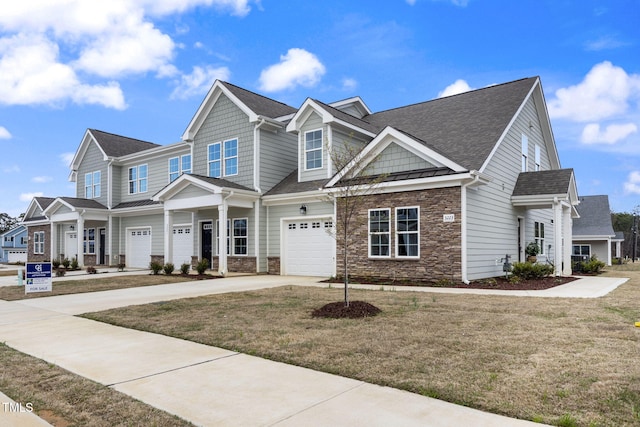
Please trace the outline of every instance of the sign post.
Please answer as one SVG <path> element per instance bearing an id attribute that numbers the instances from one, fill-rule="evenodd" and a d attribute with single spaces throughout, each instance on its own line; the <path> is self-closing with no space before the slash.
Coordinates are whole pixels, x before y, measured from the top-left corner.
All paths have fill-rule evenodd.
<path id="1" fill-rule="evenodd" d="M 35 292 L 52 292 L 52 263 L 26 263 L 26 275 L 25 294 Z"/>

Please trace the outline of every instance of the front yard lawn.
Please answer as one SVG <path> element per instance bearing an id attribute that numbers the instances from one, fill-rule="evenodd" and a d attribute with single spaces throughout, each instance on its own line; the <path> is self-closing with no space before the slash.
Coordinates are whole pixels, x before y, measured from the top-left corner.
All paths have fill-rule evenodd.
<path id="1" fill-rule="evenodd" d="M 312 318 L 311 311 L 329 302 L 342 300 L 342 289 L 284 287 L 268 290 L 218 295 L 155 303 L 88 314 L 84 317 L 128 327 L 159 333 L 379 384 L 386 385 L 508 416 L 552 424 L 613 426 L 640 425 L 640 366 L 637 362 L 640 342 L 640 329 L 633 326 L 640 318 L 640 271 L 608 272 L 612 275 L 633 278 L 608 296 L 597 299 L 526 298 L 516 297 L 440 294 L 417 292 L 351 290 L 352 300 L 367 301 L 383 310 L 378 316 L 361 319 L 334 319 Z"/>

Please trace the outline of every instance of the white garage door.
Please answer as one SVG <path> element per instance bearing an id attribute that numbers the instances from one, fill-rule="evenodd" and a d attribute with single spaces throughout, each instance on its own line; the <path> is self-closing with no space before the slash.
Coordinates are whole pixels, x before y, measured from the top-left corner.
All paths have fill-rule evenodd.
<path id="1" fill-rule="evenodd" d="M 176 226 L 173 230 L 173 264 L 177 270 L 184 263 L 190 264 L 193 250 L 193 235 L 191 226 Z"/>
<path id="2" fill-rule="evenodd" d="M 146 228 L 142 229 L 128 229 L 127 244 L 126 261 L 127 267 L 140 268 L 148 268 L 150 263 L 151 247 L 151 228 Z"/>
<path id="3" fill-rule="evenodd" d="M 288 275 L 299 275 L 329 277 L 335 273 L 334 247 L 335 241 L 330 233 L 333 227 L 332 219 L 320 219 L 289 221 L 285 222 L 283 232 L 285 233 L 284 246 L 285 255 L 284 266 L 282 273 Z"/>
<path id="4" fill-rule="evenodd" d="M 26 250 L 10 250 L 8 253 L 8 262 L 11 263 L 15 263 L 19 262 L 26 263 L 27 261 L 27 255 Z"/>

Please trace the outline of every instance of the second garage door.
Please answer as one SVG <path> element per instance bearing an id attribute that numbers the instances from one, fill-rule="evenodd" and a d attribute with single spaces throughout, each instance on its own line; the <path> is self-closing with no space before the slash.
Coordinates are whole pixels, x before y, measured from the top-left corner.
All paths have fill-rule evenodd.
<path id="1" fill-rule="evenodd" d="M 335 268 L 334 249 L 335 241 L 331 234 L 333 226 L 332 219 L 321 219 L 289 221 L 284 222 L 284 242 L 285 259 L 282 274 L 329 277 L 335 274 Z"/>
<path id="2" fill-rule="evenodd" d="M 149 268 L 151 257 L 151 228 L 142 228 L 138 229 L 128 229 L 127 244 L 126 263 L 128 267 L 137 268 Z"/>

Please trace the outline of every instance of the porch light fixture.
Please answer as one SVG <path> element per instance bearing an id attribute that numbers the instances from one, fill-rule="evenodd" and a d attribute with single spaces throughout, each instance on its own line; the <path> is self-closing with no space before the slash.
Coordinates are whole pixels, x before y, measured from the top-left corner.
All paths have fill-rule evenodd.
<path id="1" fill-rule="evenodd" d="M 75 228 L 75 226 L 73 225 L 72 226 L 71 224 L 70 229 L 72 232 Z"/>
<path id="2" fill-rule="evenodd" d="M 302 215 L 306 215 L 307 211 L 307 209 L 306 205 L 303 204 L 300 208 L 300 214 Z"/>

